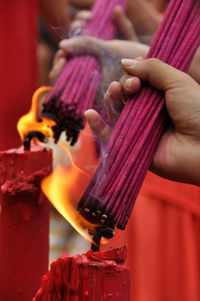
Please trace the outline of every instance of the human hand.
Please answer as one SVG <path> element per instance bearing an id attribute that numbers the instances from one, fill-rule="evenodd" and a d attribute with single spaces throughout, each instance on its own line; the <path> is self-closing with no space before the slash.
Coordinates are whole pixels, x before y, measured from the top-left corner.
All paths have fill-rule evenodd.
<path id="1" fill-rule="evenodd" d="M 113 11 L 113 21 L 117 29 L 118 33 L 118 37 L 123 40 L 133 41 L 136 42 L 140 42 L 138 35 L 141 37 L 142 35 L 142 39 L 147 45 L 151 42 L 154 35 L 162 19 L 160 12 L 164 12 L 168 4 L 167 0 L 150 0 L 148 4 L 146 0 L 137 0 L 129 3 L 129 14 L 133 13 L 134 20 L 131 23 L 131 19 L 127 17 L 127 16 L 120 6 L 116 6 Z M 92 19 L 92 12 L 88 10 L 83 10 L 77 13 L 73 21 L 70 26 L 70 31 L 75 34 L 79 32 L 81 28 L 84 28 L 88 22 Z M 200 63 L 200 47 L 196 53 L 188 73 L 199 83 L 200 83 L 199 67 Z M 116 44 L 111 47 L 111 51 L 115 52 L 118 48 L 121 56 L 126 57 L 135 58 L 134 53 L 134 49 L 130 48 L 130 51 L 126 53 L 121 49 L 126 47 L 130 47 L 129 44 L 125 44 L 121 43 L 121 46 L 118 46 L 119 40 Z M 137 35 L 134 26 L 134 22 L 139 22 L 140 31 L 137 30 Z M 149 12 L 145 14 L 146 18 L 145 20 L 140 16 L 144 10 Z M 133 52 L 133 57 L 129 56 L 132 50 Z M 146 54 L 148 50 L 146 45 Z M 141 50 L 140 56 L 142 56 L 142 52 Z M 145 44 L 141 43 L 144 47 Z"/>
<path id="2" fill-rule="evenodd" d="M 127 6 L 127 16 L 119 5 L 116 6 L 113 11 L 113 22 L 117 28 L 118 34 L 118 38 L 128 40 L 139 41 L 139 38 L 142 38 L 142 41 L 146 43 L 150 43 L 162 19 L 162 14 L 158 11 L 156 6 L 153 1 L 141 0 L 129 0 Z M 92 12 L 88 10 L 78 12 L 70 26 L 70 31 L 75 34 L 79 32 L 81 28 L 84 28 L 87 23 L 92 19 Z M 162 0 L 159 0 L 159 5 Z"/>
<path id="3" fill-rule="evenodd" d="M 131 94 L 139 90 L 141 81 L 147 81 L 156 88 L 165 92 L 166 103 L 166 107 L 172 122 L 173 128 L 168 129 L 163 135 L 153 159 L 151 167 L 151 171 L 161 176 L 172 180 L 200 185 L 200 169 L 198 163 L 200 159 L 200 86 L 188 75 L 156 59 L 150 59 L 146 60 L 122 60 L 122 64 L 127 74 L 122 77 L 119 82 L 115 82 L 111 84 L 105 96 L 105 102 L 109 116 L 112 116 L 112 121 L 115 123 L 119 113 L 120 101 L 123 92 L 127 94 Z M 93 131 L 102 139 L 107 142 L 113 130 L 107 125 L 106 125 L 98 113 L 92 110 L 87 110 L 85 115 L 88 120 Z"/>
<path id="4" fill-rule="evenodd" d="M 106 41 L 99 39 L 87 36 L 80 36 L 69 39 L 62 40 L 60 43 L 60 50 L 56 53 L 53 64 L 53 67 L 49 75 L 50 81 L 53 83 L 57 78 L 62 71 L 66 63 L 67 59 L 73 56 L 77 55 L 81 55 L 90 54 L 96 57 L 99 61 L 102 67 L 102 70 L 104 86 L 108 86 L 112 80 L 118 80 L 124 72 L 121 66 L 120 61 L 122 57 L 135 58 L 139 56 L 146 56 L 149 48 L 147 45 L 135 42 L 118 40 Z"/>
<path id="5" fill-rule="evenodd" d="M 120 39 L 135 41 L 139 42 L 139 41 L 132 23 L 123 10 L 120 5 L 116 5 L 113 10 L 113 22 L 116 27 L 117 31 L 117 37 Z M 80 30 L 86 26 L 88 22 L 92 20 L 92 11 L 88 10 L 83 10 L 79 12 L 78 12 L 75 17 L 73 21 L 72 23 L 71 21 L 70 27 L 69 29 L 71 33 L 71 37 L 75 36 L 76 35 L 80 32 Z"/>

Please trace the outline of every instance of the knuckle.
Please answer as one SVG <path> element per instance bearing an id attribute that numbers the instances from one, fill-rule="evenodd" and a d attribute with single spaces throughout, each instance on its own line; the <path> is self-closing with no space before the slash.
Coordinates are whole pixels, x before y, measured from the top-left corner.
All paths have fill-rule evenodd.
<path id="1" fill-rule="evenodd" d="M 157 58 L 151 58 L 146 60 L 148 65 L 152 66 L 153 64 L 155 66 L 156 64 L 156 66 L 160 64 L 162 62 Z"/>
<path id="2" fill-rule="evenodd" d="M 122 76 L 120 80 L 120 84 L 121 84 L 123 88 L 127 85 L 126 84 L 127 79 L 131 79 L 134 77 L 132 76 L 127 74 L 123 76 Z"/>
<path id="3" fill-rule="evenodd" d="M 126 27 L 128 31 L 132 31 L 133 29 L 133 27 L 132 22 L 128 19 L 126 19 Z"/>

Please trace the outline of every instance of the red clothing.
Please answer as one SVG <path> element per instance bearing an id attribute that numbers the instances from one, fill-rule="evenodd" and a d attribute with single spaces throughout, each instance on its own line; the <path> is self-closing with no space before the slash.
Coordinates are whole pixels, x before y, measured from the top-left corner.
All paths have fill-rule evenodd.
<path id="1" fill-rule="evenodd" d="M 1 61 L 0 80 L 0 150 L 2 150 L 14 147 L 20 144 L 20 139 L 16 128 L 17 120 L 29 110 L 32 95 L 36 87 L 37 71 L 36 51 L 37 41 L 37 1 L 33 0 L 29 1 L 25 0 L 13 0 L 5 1 L 0 1 L 0 57 Z"/>
<path id="2" fill-rule="evenodd" d="M 127 264 L 131 270 L 132 284 L 132 301 L 200 301 L 200 192 L 199 188 L 191 185 L 177 183 L 166 180 L 149 173 L 144 183 L 126 230 L 117 232 L 115 236 L 114 246 L 120 246 L 124 244 L 128 244 L 128 257 Z"/>

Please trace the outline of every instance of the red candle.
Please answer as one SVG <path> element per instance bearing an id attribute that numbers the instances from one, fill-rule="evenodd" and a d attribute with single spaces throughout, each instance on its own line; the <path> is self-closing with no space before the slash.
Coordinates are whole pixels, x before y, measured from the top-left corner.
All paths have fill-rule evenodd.
<path id="1" fill-rule="evenodd" d="M 126 258 L 126 249 L 124 246 L 123 248 L 97 252 L 95 253 L 90 250 L 85 254 L 68 257 L 62 257 L 51 264 L 51 269 L 43 278 L 41 287 L 32 301 L 49 301 L 47 300 L 56 301 L 107 301 L 130 301 L 130 273 L 128 268 L 123 265 Z"/>
<path id="2" fill-rule="evenodd" d="M 0 150 L 4 150 L 20 144 L 21 142 L 16 130 L 16 124 L 19 117 L 27 111 L 29 107 L 29 100 L 37 86 L 37 56 L 36 56 L 38 33 L 38 16 L 39 14 L 38 1 L 17 0 L 11 0 L 9 1 L 0 1 L 0 57 L 3 58 L 1 62 L 0 83 L 0 100 Z"/>
<path id="3" fill-rule="evenodd" d="M 52 156 L 52 151 L 34 145 L 31 150 L 24 152 L 23 148 L 10 150 L 5 152 L 0 152 L 0 300 L 5 301 L 30 301 L 39 287 L 41 280 L 43 274 L 47 272 L 48 268 L 49 237 L 49 203 L 40 190 L 40 180 L 51 172 Z"/>

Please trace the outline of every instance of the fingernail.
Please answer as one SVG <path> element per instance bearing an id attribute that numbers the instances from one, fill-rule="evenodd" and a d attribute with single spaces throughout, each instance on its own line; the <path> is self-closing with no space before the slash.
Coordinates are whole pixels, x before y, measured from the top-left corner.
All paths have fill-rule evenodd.
<path id="1" fill-rule="evenodd" d="M 132 80 L 133 79 L 129 78 L 125 81 L 125 85 L 127 89 L 131 89 L 132 84 Z"/>
<path id="2" fill-rule="evenodd" d="M 129 67 L 135 67 L 138 62 L 137 60 L 133 59 L 122 59 L 121 61 L 122 65 Z"/>
<path id="3" fill-rule="evenodd" d="M 117 10 L 115 9 L 122 11 L 122 7 L 120 5 L 116 5 L 114 9 Z"/>

